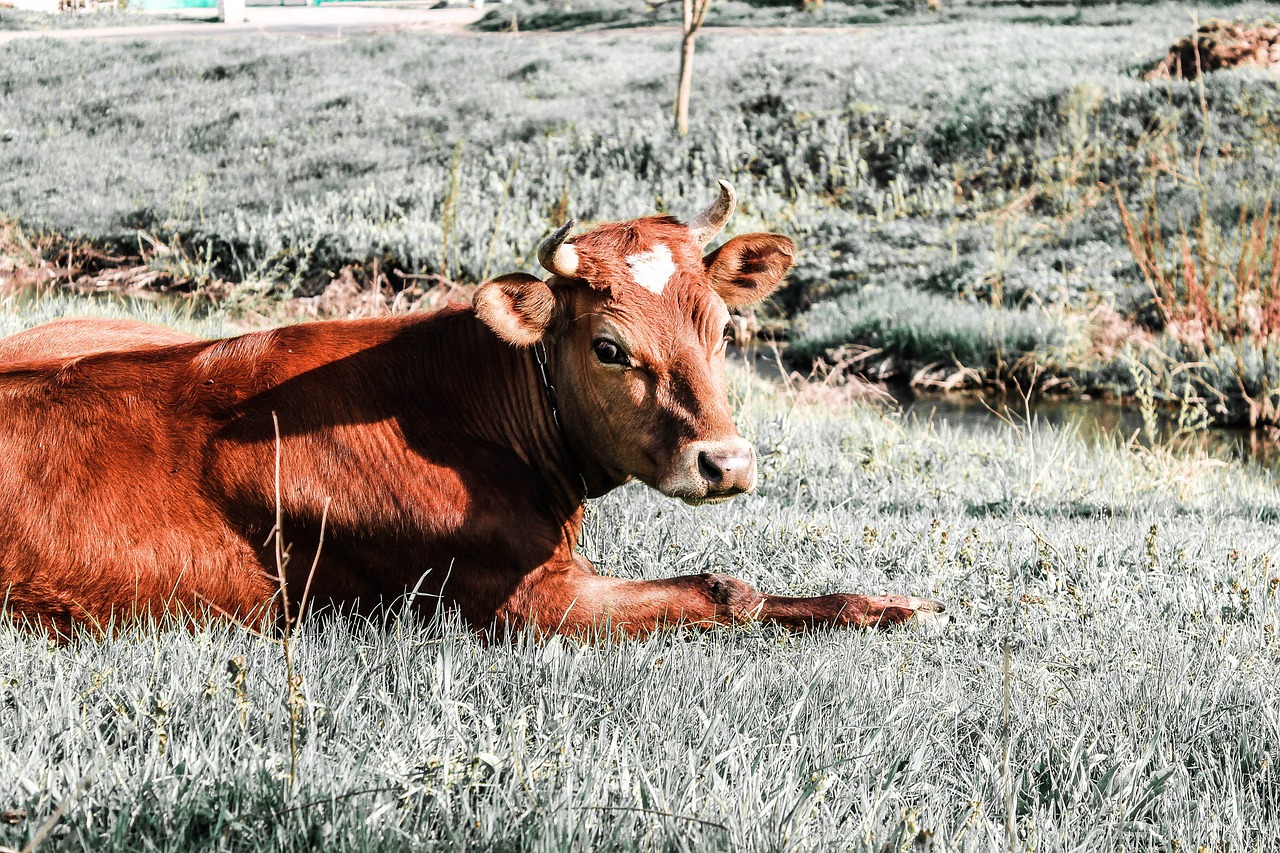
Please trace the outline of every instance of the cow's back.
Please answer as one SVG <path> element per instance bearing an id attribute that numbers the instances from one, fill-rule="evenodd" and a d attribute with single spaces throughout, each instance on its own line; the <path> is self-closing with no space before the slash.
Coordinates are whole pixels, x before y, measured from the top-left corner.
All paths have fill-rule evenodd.
<path id="1" fill-rule="evenodd" d="M 199 340 L 195 337 L 163 326 L 135 320 L 85 317 L 61 319 L 0 339 L 0 362 L 37 361 L 76 357 L 91 354 L 186 343 Z"/>

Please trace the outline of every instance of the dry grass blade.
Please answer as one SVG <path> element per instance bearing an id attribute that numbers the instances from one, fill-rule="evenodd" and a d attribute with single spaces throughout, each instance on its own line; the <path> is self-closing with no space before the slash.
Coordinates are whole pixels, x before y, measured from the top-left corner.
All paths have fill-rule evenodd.
<path id="1" fill-rule="evenodd" d="M 38 849 L 54 830 L 61 819 L 75 803 L 92 782 L 98 769 L 97 765 L 82 777 L 71 792 L 60 801 L 58 805 L 45 821 L 39 826 L 29 842 L 21 849 L 21 853 L 34 853 Z"/>

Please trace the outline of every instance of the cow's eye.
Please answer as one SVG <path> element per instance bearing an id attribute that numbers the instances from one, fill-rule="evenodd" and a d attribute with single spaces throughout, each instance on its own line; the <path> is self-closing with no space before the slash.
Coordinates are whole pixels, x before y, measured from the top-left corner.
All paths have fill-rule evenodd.
<path id="1" fill-rule="evenodd" d="M 732 322 L 725 325 L 723 332 L 723 337 L 725 341 L 733 342 L 735 335 L 735 328 Z"/>
<path id="2" fill-rule="evenodd" d="M 630 359 L 617 343 L 607 338 L 596 338 L 593 343 L 593 350 L 600 363 L 624 366 L 630 366 Z"/>

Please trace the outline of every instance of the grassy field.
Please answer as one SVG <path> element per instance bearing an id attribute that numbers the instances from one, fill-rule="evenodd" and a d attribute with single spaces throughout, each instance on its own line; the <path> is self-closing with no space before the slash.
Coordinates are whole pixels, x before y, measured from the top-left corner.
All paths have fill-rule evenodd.
<path id="1" fill-rule="evenodd" d="M 1271 74 L 1239 70 L 1211 75 L 1202 83 L 1141 81 L 1138 72 L 1193 26 L 1187 9 L 1171 4 L 1048 6 L 944 4 L 940 13 L 904 6 L 874 28 L 823 28 L 846 10 L 890 8 L 831 3 L 812 13 L 791 11 L 774 23 L 817 26 L 800 32 L 715 29 L 699 40 L 692 134 L 680 139 L 669 128 L 677 48 L 671 32 L 581 33 L 568 51 L 564 34 L 484 35 L 450 38 L 413 34 L 327 43 L 227 39 L 209 43 L 11 44 L 0 50 L 0 215 L 38 241 L 45 260 L 89 274 L 110 261 L 68 251 L 74 243 L 145 268 L 152 286 L 202 290 L 235 307 L 261 299 L 316 294 L 343 272 L 396 289 L 434 275 L 465 283 L 533 264 L 532 250 L 551 225 L 571 215 L 585 222 L 699 208 L 720 176 L 734 179 L 744 200 L 734 230 L 776 229 L 796 237 L 803 251 L 791 284 L 760 317 L 769 332 L 789 342 L 793 359 L 838 361 L 850 351 L 875 350 L 862 366 L 932 382 L 958 374 L 996 385 L 1050 376 L 1062 389 L 1134 395 L 1144 382 L 1166 400 L 1191 399 L 1216 421 L 1280 422 L 1280 365 L 1273 343 L 1280 306 L 1271 283 L 1280 266 L 1270 247 L 1280 230 L 1273 204 L 1280 173 L 1280 103 Z M 784 7 L 724 3 L 725 24 L 784 15 Z M 538 6 L 584 28 L 575 16 L 624 6 L 600 2 Z M 1208 6 L 1202 14 L 1249 18 L 1267 11 L 1262 5 Z"/>
<path id="2" fill-rule="evenodd" d="M 481 642 L 453 621 L 309 622 L 296 640 L 297 690 L 289 689 L 278 644 L 224 624 L 195 634 L 153 627 L 61 648 L 0 625 L 0 848 L 54 850 L 1036 850 L 1265 851 L 1280 834 L 1278 487 L 1273 473 L 1199 453 L 1195 435 L 1139 446 L 1024 421 L 978 432 L 919 422 L 870 406 L 817 405 L 736 367 L 729 378 L 744 433 L 760 450 L 761 489 L 722 506 L 692 509 L 636 485 L 590 504 L 583 551 L 605 569 L 631 578 L 726 570 L 774 593 L 899 592 L 941 598 L 955 618 L 948 632 L 790 634 L 765 628 L 669 634 L 630 644 Z M 1280 370 L 1272 350 L 1273 242 L 1280 121 L 1276 82 L 1260 73 L 1227 72 L 1197 84 L 1140 82 L 1137 71 L 1192 26 L 1182 6 L 944 3 L 939 15 L 907 4 L 827 4 L 811 14 L 725 1 L 718 24 L 813 24 L 826 32 L 709 31 L 700 38 L 691 136 L 677 139 L 668 127 L 677 51 L 672 33 L 395 36 L 328 42 L 234 39 L 211 42 L 20 43 L 0 46 L 0 335 L 84 310 L 157 320 L 205 335 L 227 334 L 339 280 L 406 288 L 432 277 L 463 283 L 535 264 L 532 252 L 551 224 L 700 209 L 720 176 L 733 178 L 743 201 L 732 231 L 778 230 L 796 237 L 802 253 L 793 281 L 758 318 L 799 363 L 825 360 L 944 382 L 963 365 L 983 382 L 1065 381 L 1070 388 L 1182 399 L 1189 418 L 1274 421 Z M 644 15 L 610 0 L 510 7 L 523 29 L 645 24 Z M 202 293 L 207 298 L 130 303 L 5 292 L 14 283 L 109 284 Z M 1258 15 L 1257 6 L 1212 6 L 1213 15 Z"/>
<path id="3" fill-rule="evenodd" d="M 484 645 L 453 622 L 310 623 L 294 650 L 302 684 L 290 703 L 279 646 L 227 625 L 194 634 L 145 628 L 114 640 L 57 647 L 11 628 L 0 628 L 0 811 L 23 812 L 0 823 L 0 846 L 20 848 L 57 815 L 40 849 L 147 850 L 986 850 L 1005 849 L 1010 814 L 1021 850 L 1267 850 L 1280 833 L 1280 714 L 1274 700 L 1280 660 L 1276 526 L 1280 496 L 1272 474 L 1164 447 L 1089 446 L 1072 433 L 1026 424 L 974 434 L 911 421 L 867 407 L 837 409 L 803 404 L 738 368 L 730 382 L 742 425 L 761 453 L 760 491 L 718 507 L 692 509 L 640 487 L 626 487 L 589 508 L 584 551 L 609 571 L 634 578 L 728 570 L 774 592 L 896 591 L 935 596 L 949 603 L 955 621 L 942 637 L 913 632 L 792 634 L 757 628 L 666 635 L 626 644 L 529 643 L 524 637 Z M 86 307 L 79 301 L 0 306 L 0 333 Z M 168 321 L 204 334 L 219 332 L 217 318 L 192 323 L 169 314 Z M 165 319 L 153 309 L 98 305 L 93 309 Z"/>

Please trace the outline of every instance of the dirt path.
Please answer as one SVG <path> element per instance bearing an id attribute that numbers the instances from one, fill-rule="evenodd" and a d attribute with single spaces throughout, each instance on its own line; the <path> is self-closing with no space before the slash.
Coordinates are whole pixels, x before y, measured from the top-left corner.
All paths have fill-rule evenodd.
<path id="1" fill-rule="evenodd" d="M 416 30 L 459 33 L 482 16 L 483 12 L 470 8 L 433 9 L 411 6 L 362 6 L 279 7 L 248 7 L 245 23 L 221 23 L 204 20 L 146 25 L 17 31 L 0 31 L 0 44 L 32 38 L 46 38 L 66 40 L 107 39 L 160 39 L 193 37 L 218 37 L 253 34 L 323 38 L 340 38 L 347 35 Z"/>
<path id="2" fill-rule="evenodd" d="M 434 9 L 417 2 L 394 2 L 337 6 L 248 7 L 246 23 L 228 24 L 195 17 L 189 22 L 169 22 L 147 25 L 16 31 L 0 31 L 0 44 L 21 40 L 44 38 L 74 41 L 92 39 L 158 39 L 200 37 L 220 37 L 257 34 L 319 38 L 333 38 L 411 30 L 456 34 L 490 35 L 466 29 L 486 13 L 470 7 Z M 607 37 L 622 35 L 650 35 L 667 37 L 681 32 L 678 25 L 648 26 L 566 30 L 535 30 L 500 35 L 523 37 L 548 36 Z M 863 26 L 806 27 L 762 26 L 705 26 L 701 32 L 739 35 L 760 34 L 860 33 L 869 29 Z M 199 10 L 213 16 L 215 10 Z"/>

